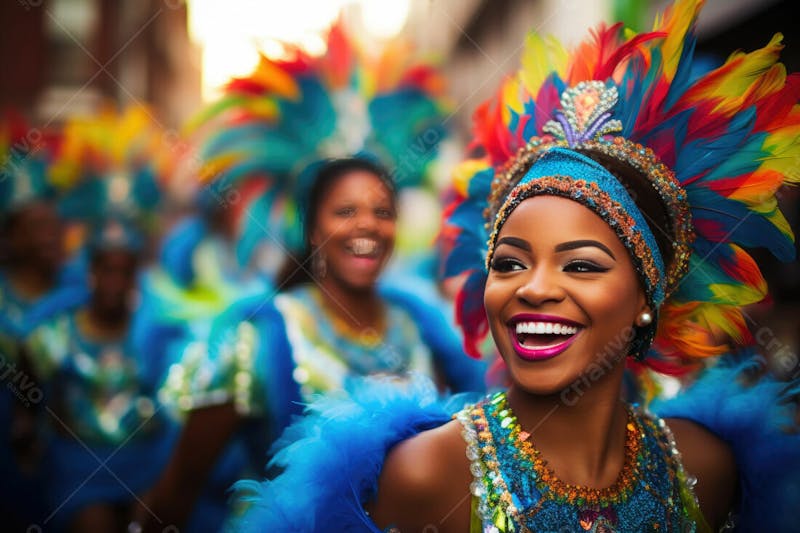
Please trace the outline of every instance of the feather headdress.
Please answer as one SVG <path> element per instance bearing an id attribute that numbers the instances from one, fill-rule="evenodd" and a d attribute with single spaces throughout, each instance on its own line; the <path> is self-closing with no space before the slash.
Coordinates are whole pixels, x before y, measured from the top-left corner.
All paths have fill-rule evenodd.
<path id="1" fill-rule="evenodd" d="M 48 168 L 48 176 L 53 183 L 69 188 L 71 192 L 62 199 L 62 209 L 67 217 L 93 226 L 92 242 L 102 235 L 115 238 L 120 243 L 137 248 L 143 247 L 143 232 L 154 232 L 156 214 L 162 198 L 162 185 L 171 170 L 174 160 L 169 144 L 165 140 L 165 133 L 152 117 L 150 110 L 140 106 L 132 106 L 121 112 L 106 107 L 93 115 L 72 117 L 66 121 L 58 141 L 53 150 L 53 159 Z"/>
<path id="2" fill-rule="evenodd" d="M 289 218 L 284 229 L 297 228 L 295 201 L 301 200 L 317 163 L 324 159 L 358 155 L 377 159 L 390 170 L 398 186 L 416 185 L 425 180 L 444 134 L 443 78 L 431 65 L 410 62 L 408 45 L 397 42 L 389 45 L 377 56 L 371 56 L 356 47 L 340 24 L 335 24 L 327 34 L 327 53 L 315 58 L 296 47 L 288 46 L 284 59 L 272 59 L 262 55 L 259 66 L 249 76 L 231 80 L 221 99 L 202 111 L 187 127 L 201 140 L 199 155 L 199 178 L 205 201 L 219 204 L 244 181 L 255 178 L 267 180 L 273 194 L 270 205 L 280 205 L 282 213 Z M 297 233 L 287 237 L 291 245 L 302 241 Z"/>
<path id="3" fill-rule="evenodd" d="M 467 279 L 457 300 L 459 321 L 465 331 L 467 351 L 477 356 L 477 343 L 489 332 L 481 299 L 497 206 L 509 189 L 508 178 L 523 165 L 558 147 L 598 150 L 645 173 L 662 198 L 669 220 L 665 227 L 656 223 L 656 231 L 667 231 L 675 256 L 657 277 L 664 287 L 660 296 L 654 291 L 659 317 L 657 328 L 653 325 L 654 346 L 643 363 L 661 372 L 679 375 L 696 365 L 701 358 L 722 353 L 730 346 L 712 340 L 720 330 L 733 345 L 751 341 L 741 307 L 763 300 L 767 293 L 766 282 L 746 248 L 765 247 L 780 260 L 792 260 L 795 251 L 791 229 L 777 206 L 775 194 L 781 184 L 800 181 L 800 142 L 800 77 L 788 74 L 778 59 L 782 38 L 778 34 L 763 48 L 750 53 L 734 52 L 722 66 L 697 78 L 691 75 L 696 38 L 693 30 L 702 0 L 678 0 L 656 21 L 652 32 L 636 35 L 618 25 L 600 27 L 570 52 L 555 40 L 529 35 L 519 71 L 504 83 L 497 96 L 476 110 L 473 150 L 481 155 L 463 162 L 455 173 L 452 204 L 447 207 L 441 239 L 445 257 L 444 276 L 464 275 Z"/>

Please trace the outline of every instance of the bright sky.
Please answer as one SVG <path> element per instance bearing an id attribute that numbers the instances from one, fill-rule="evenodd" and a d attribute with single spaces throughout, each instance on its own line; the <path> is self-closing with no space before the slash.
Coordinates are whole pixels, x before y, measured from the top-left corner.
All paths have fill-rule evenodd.
<path id="1" fill-rule="evenodd" d="M 385 39 L 398 34 L 406 23 L 411 0 L 253 0 L 189 0 L 189 30 L 192 40 L 202 47 L 202 92 L 204 101 L 212 100 L 219 95 L 219 88 L 233 76 L 240 76 L 248 73 L 257 65 L 259 49 L 267 55 L 280 55 L 283 50 L 280 41 L 296 43 L 314 55 L 325 53 L 325 44 L 322 35 L 343 10 L 360 14 L 360 22 L 373 39 Z"/>

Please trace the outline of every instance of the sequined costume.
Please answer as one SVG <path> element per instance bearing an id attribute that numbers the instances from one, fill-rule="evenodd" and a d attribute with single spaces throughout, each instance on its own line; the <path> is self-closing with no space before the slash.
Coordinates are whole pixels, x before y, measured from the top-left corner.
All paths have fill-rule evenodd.
<path id="1" fill-rule="evenodd" d="M 57 509 L 53 523 L 63 525 L 84 505 L 102 503 L 125 503 L 152 484 L 165 465 L 175 437 L 175 429 L 155 401 L 155 384 L 147 382 L 137 364 L 137 350 L 129 335 L 116 341 L 100 341 L 89 338 L 80 330 L 79 321 L 85 308 L 81 307 L 68 313 L 61 314 L 33 331 L 26 342 L 37 375 L 46 385 L 50 437 L 45 457 L 47 466 L 46 491 L 51 509 Z"/>
<path id="2" fill-rule="evenodd" d="M 240 301 L 215 320 L 207 343 L 193 340 L 187 344 L 180 359 L 171 366 L 159 394 L 160 401 L 182 412 L 213 405 L 233 402 L 237 411 L 246 421 L 218 460 L 197 508 L 210 520 L 220 521 L 228 514 L 227 493 L 233 482 L 242 478 L 259 478 L 263 473 L 263 453 L 302 410 L 302 406 L 318 393 L 346 389 L 354 378 L 367 375 L 392 375 L 396 385 L 406 380 L 409 373 L 435 377 L 451 390 L 484 390 L 485 365 L 477 361 L 463 361 L 463 353 L 452 324 L 447 321 L 434 302 L 392 287 L 384 287 L 381 291 L 386 306 L 385 331 L 355 334 L 336 317 L 335 311 L 326 310 L 317 286 L 301 285 L 270 300 L 261 295 Z M 199 521 L 194 515 L 188 528 L 193 531 Z"/>
<path id="3" fill-rule="evenodd" d="M 417 377 L 405 390 L 387 388 L 386 378 L 372 378 L 355 382 L 348 396 L 330 394 L 311 403 L 304 421 L 292 425 L 276 446 L 279 450 L 273 461 L 285 469 L 280 477 L 266 483 L 241 482 L 238 486 L 237 518 L 233 530 L 251 532 L 283 528 L 294 531 L 321 531 L 333 523 L 339 530 L 379 532 L 362 507 L 375 496 L 380 470 L 388 450 L 402 440 L 457 418 L 464 426 L 465 448 L 474 480 L 470 489 L 474 496 L 472 530 L 477 532 L 556 531 L 565 526 L 570 531 L 649 531 L 655 528 L 664 531 L 695 531 L 695 521 L 703 521 L 667 426 L 659 418 L 636 407 L 629 407 L 625 464 L 615 487 L 599 490 L 564 485 L 548 470 L 532 443 L 521 432 L 512 412 L 506 406 L 503 392 L 480 399 L 461 394 L 442 402 L 431 382 Z M 340 471 L 347 464 L 346 476 Z"/>
<path id="4" fill-rule="evenodd" d="M 671 433 L 664 421 L 632 406 L 628 408 L 624 464 L 615 484 L 603 489 L 593 489 L 566 484 L 556 476 L 519 424 L 501 392 L 459 412 L 455 417 L 464 425 L 464 437 L 467 442 L 467 456 L 471 461 L 473 504 L 473 532 L 487 531 L 485 524 L 494 524 L 496 531 L 547 531 L 557 526 L 571 530 L 633 532 L 657 530 L 689 532 L 696 531 L 696 523 L 703 520 L 685 474 Z"/>
<path id="5" fill-rule="evenodd" d="M 306 418 L 290 427 L 277 444 L 274 465 L 285 469 L 282 475 L 269 482 L 242 481 L 237 486 L 237 515 L 232 530 L 254 532 L 272 528 L 296 531 L 323 531 L 331 524 L 344 531 L 380 532 L 362 507 L 376 496 L 379 472 L 388 451 L 399 442 L 428 429 L 440 426 L 456 417 L 465 427 L 465 447 L 474 481 L 470 489 L 473 495 L 472 532 L 527 531 L 516 522 L 522 514 L 529 531 L 558 531 L 565 526 L 570 531 L 708 531 L 693 495 L 691 473 L 683 470 L 669 430 L 660 417 L 677 417 L 697 421 L 739 447 L 743 497 L 748 503 L 737 508 L 734 520 L 740 530 L 794 531 L 793 505 L 800 490 L 798 479 L 800 435 L 785 432 L 792 424 L 793 411 L 788 404 L 799 386 L 768 375 L 751 387 L 741 380 L 755 365 L 749 356 L 740 363 L 719 365 L 694 387 L 677 398 L 659 402 L 651 415 L 640 407 L 629 407 L 627 463 L 620 475 L 615 491 L 566 486 L 540 461 L 544 460 L 517 426 L 513 413 L 503 407 L 504 396 L 497 393 L 478 401 L 466 396 L 455 396 L 443 402 L 431 382 L 416 378 L 405 391 L 388 387 L 382 378 L 354 382 L 348 396 L 329 394 L 309 404 Z"/>
<path id="6" fill-rule="evenodd" d="M 459 341 L 444 316 L 429 302 L 396 289 L 384 287 L 382 293 L 386 306 L 383 332 L 354 333 L 333 310 L 327 309 L 319 289 L 311 285 L 301 285 L 268 301 L 261 297 L 249 298 L 235 305 L 216 321 L 207 347 L 200 343 L 192 343 L 186 348 L 182 360 L 171 368 L 161 392 L 162 398 L 186 409 L 233 401 L 242 415 L 264 419 L 272 437 L 276 437 L 294 414 L 300 414 L 301 402 L 308 402 L 317 393 L 345 388 L 352 377 L 383 374 L 399 377 L 411 373 L 433 377 L 440 371 L 439 377 L 453 391 L 482 390 L 484 365 L 476 361 L 457 364 L 462 354 Z"/>

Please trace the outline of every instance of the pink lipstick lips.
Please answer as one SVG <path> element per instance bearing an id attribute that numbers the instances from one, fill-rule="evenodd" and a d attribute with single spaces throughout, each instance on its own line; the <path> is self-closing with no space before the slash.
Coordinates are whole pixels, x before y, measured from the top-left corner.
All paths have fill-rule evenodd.
<path id="1" fill-rule="evenodd" d="M 536 314 L 521 314 L 513 317 L 509 322 L 508 327 L 516 353 L 521 358 L 527 361 L 539 361 L 552 358 L 563 352 L 574 342 L 583 326 L 571 320 L 555 316 Z"/>

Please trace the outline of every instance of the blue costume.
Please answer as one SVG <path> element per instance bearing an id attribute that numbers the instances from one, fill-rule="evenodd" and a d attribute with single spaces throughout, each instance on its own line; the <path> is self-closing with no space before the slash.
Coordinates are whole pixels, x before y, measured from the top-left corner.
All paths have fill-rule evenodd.
<path id="1" fill-rule="evenodd" d="M 391 375 L 396 385 L 405 382 L 409 373 L 440 379 L 451 392 L 484 390 L 485 365 L 478 361 L 466 360 L 453 327 L 438 310 L 437 303 L 395 288 L 383 287 L 381 293 L 386 303 L 386 331 L 371 338 L 347 334 L 324 307 L 316 286 L 301 285 L 268 301 L 263 297 L 251 297 L 234 305 L 214 322 L 207 349 L 198 341 L 188 344 L 181 360 L 171 367 L 160 395 L 184 410 L 231 402 L 248 422 L 227 450 L 212 474 L 213 489 L 206 491 L 222 496 L 232 482 L 241 477 L 259 478 L 263 474 L 264 452 L 298 414 L 302 414 L 302 405 L 319 393 L 349 388 L 354 379 L 368 375 Z M 197 506 L 209 515 L 214 501 L 201 500 Z M 221 518 L 226 511 L 221 499 L 216 502 Z"/>
<path id="2" fill-rule="evenodd" d="M 131 303 L 136 288 L 109 284 L 108 271 L 88 272 L 91 261 L 102 261 L 105 253 L 124 253 L 132 270 L 145 254 L 148 232 L 155 227 L 154 217 L 161 198 L 156 178 L 160 170 L 160 132 L 145 109 L 131 107 L 122 114 L 102 112 L 92 117 L 71 118 L 64 127 L 62 143 L 70 147 L 48 163 L 48 173 L 55 182 L 71 184 L 60 203 L 74 221 L 85 225 L 87 231 L 78 256 L 83 267 L 82 284 L 68 302 L 60 292 L 47 297 L 36 312 L 40 320 L 25 333 L 24 345 L 32 371 L 43 388 L 44 480 L 48 511 L 36 520 L 44 527 L 66 528 L 82 508 L 92 505 L 129 505 L 152 484 L 165 465 L 177 431 L 157 400 L 158 373 L 147 368 L 138 310 Z M 92 332 L 96 324 L 91 319 L 92 298 L 104 289 L 103 298 L 116 297 L 122 330 L 114 334 Z M 92 275 L 107 281 L 104 285 L 85 286 Z M 115 271 L 116 280 L 134 273 Z"/>
<path id="3" fill-rule="evenodd" d="M 483 400 L 459 395 L 442 402 L 432 383 L 418 379 L 405 391 L 388 388 L 382 379 L 370 379 L 351 387 L 349 395 L 327 395 L 308 405 L 306 418 L 290 427 L 275 445 L 274 467 L 286 468 L 275 480 L 263 482 L 243 481 L 237 485 L 237 520 L 232 523 L 235 531 L 322 531 L 334 524 L 338 531 L 379 531 L 362 507 L 376 496 L 378 477 L 388 451 L 399 442 L 458 417 L 469 431 L 464 444 L 473 464 L 476 523 L 481 509 L 489 513 L 488 524 L 503 515 L 494 514 L 503 491 L 491 496 L 484 481 L 499 476 L 505 479 L 519 509 L 531 509 L 542 497 L 542 486 L 518 475 L 535 468 L 515 464 L 513 446 L 507 443 L 514 424 L 503 427 L 496 412 L 497 394 Z M 638 486 L 621 495 L 622 507 L 606 506 L 580 512 L 566 499 L 549 498 L 540 515 L 525 524 L 534 532 L 567 526 L 580 531 L 578 522 L 592 518 L 599 526 L 606 519 L 618 531 L 650 531 L 647 522 L 630 521 L 630 516 L 672 524 L 667 531 L 686 531 L 702 520 L 691 492 L 691 472 L 683 472 L 667 430 L 659 420 L 672 417 L 689 419 L 708 428 L 732 446 L 739 469 L 738 505 L 733 514 L 737 530 L 794 531 L 793 507 L 800 487 L 798 480 L 800 434 L 793 430 L 797 382 L 786 383 L 768 374 L 752 385 L 746 383 L 747 370 L 755 367 L 753 359 L 717 366 L 679 397 L 652 405 L 655 415 L 636 415 L 639 424 L 647 429 L 641 446 L 648 450 L 638 461 L 655 461 L 655 471 L 671 474 L 655 476 L 650 487 L 672 480 L 659 494 L 672 494 L 673 508 L 662 508 L 663 516 L 650 507 L 658 503 L 641 490 L 648 478 L 633 477 Z M 498 474 L 485 471 L 484 443 L 472 430 L 487 406 L 491 409 L 486 417 L 492 437 L 498 444 Z M 474 531 L 505 531 L 479 528 Z M 665 521 L 668 514 L 673 514 L 672 522 Z"/>
<path id="4" fill-rule="evenodd" d="M 42 401 L 43 390 L 28 366 L 28 361 L 21 357 L 20 347 L 25 336 L 37 326 L 57 313 L 74 305 L 85 293 L 83 267 L 78 261 L 73 260 L 59 267 L 50 289 L 37 297 L 24 296 L 13 284 L 5 267 L 0 267 L 0 375 L 4 384 L 0 394 L 0 477 L 5 480 L 0 491 L 0 504 L 12 528 L 15 518 L 21 521 L 20 527 L 38 521 L 45 512 L 41 496 L 42 486 L 40 467 L 35 463 L 23 467 L 17 462 L 19 450 L 13 449 L 12 442 L 18 435 L 13 434 L 16 422 L 16 410 L 23 407 L 33 413 Z M 57 188 L 47 170 L 51 154 L 49 142 L 37 142 L 31 147 L 28 139 L 18 140 L 13 137 L 14 123 L 4 121 L 0 125 L 0 154 L 5 162 L 0 172 L 0 225 L 6 228 L 7 221 L 30 208 L 44 205 L 67 216 L 71 214 L 64 202 L 70 187 Z M 25 442 L 22 446 L 30 453 L 36 442 Z M 16 124 L 21 132 L 31 131 L 23 124 Z M 14 261 L 26 261 L 18 256 Z"/>
<path id="5" fill-rule="evenodd" d="M 154 482 L 166 463 L 176 435 L 176 429 L 155 399 L 155 384 L 148 383 L 137 363 L 140 349 L 132 341 L 130 334 L 116 341 L 99 341 L 86 336 L 79 325 L 85 307 L 81 306 L 61 314 L 35 329 L 26 343 L 38 376 L 47 384 L 47 405 L 52 412 L 49 418 L 51 430 L 45 457 L 47 462 L 46 491 L 50 508 L 57 511 L 53 523 L 63 526 L 76 511 L 89 504 L 108 503 L 129 504 L 137 493 L 144 491 Z"/>

